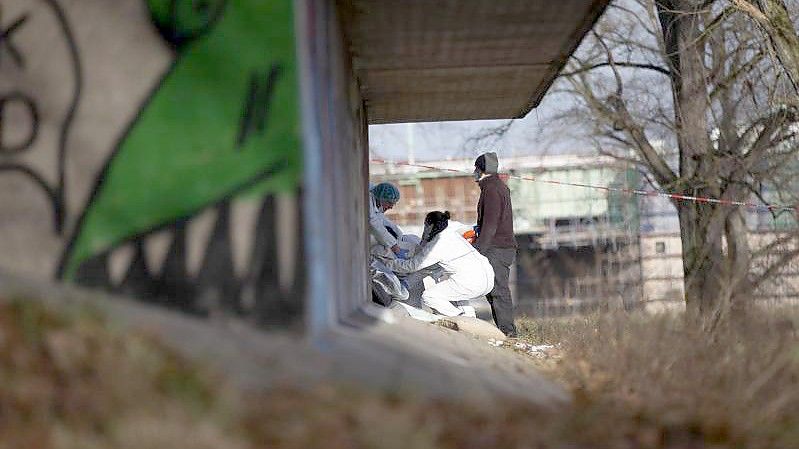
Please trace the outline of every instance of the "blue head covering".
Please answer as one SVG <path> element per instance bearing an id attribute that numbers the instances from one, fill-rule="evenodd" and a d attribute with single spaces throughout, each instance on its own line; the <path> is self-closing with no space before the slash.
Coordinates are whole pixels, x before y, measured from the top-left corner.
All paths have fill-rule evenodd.
<path id="1" fill-rule="evenodd" d="M 378 184 L 371 189 L 371 191 L 375 199 L 379 201 L 383 201 L 395 204 L 399 201 L 400 197 L 400 193 L 398 189 L 391 183 L 384 182 Z"/>

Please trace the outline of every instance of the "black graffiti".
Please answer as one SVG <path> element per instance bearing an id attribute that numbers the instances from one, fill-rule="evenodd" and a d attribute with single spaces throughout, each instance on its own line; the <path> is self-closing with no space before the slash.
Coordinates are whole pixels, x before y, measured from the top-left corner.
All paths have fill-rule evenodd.
<path id="1" fill-rule="evenodd" d="M 256 134 L 260 135 L 265 131 L 267 122 L 269 108 L 274 94 L 275 87 L 281 72 L 280 64 L 274 63 L 266 74 L 255 71 L 251 74 L 249 86 L 245 101 L 236 142 L 236 149 L 241 149 L 250 137 Z"/>
<path id="2" fill-rule="evenodd" d="M 43 189 L 52 202 L 54 232 L 58 235 L 63 234 L 66 220 L 66 158 L 68 136 L 73 123 L 82 94 L 83 80 L 83 72 L 79 52 L 72 28 L 61 5 L 55 0 L 42 0 L 56 20 L 58 29 L 67 47 L 70 67 L 64 68 L 63 73 L 71 72 L 73 81 L 70 103 L 62 120 L 56 124 L 59 130 L 57 147 L 46 151 L 54 151 L 57 180 L 54 185 L 48 185 L 35 170 L 19 162 L 2 164 L 0 172 L 14 172 L 21 173 Z M 30 149 L 36 141 L 40 125 L 40 112 L 34 100 L 27 94 L 20 92 L 13 92 L 0 97 L 0 155 L 10 156 Z M 14 104 L 21 105 L 28 115 L 30 122 L 29 132 L 22 141 L 9 144 L 4 127 L 7 123 L 8 107 Z M 0 50 L 5 50 L 19 67 L 25 69 L 25 56 L 11 38 L 29 21 L 29 13 L 21 16 L 6 28 L 2 29 L 0 36 Z"/>
<path id="3" fill-rule="evenodd" d="M 30 148 L 38 135 L 39 123 L 39 113 L 35 102 L 28 96 L 19 92 L 13 92 L 13 93 L 0 97 L 0 154 L 9 154 L 18 153 Z M 27 136 L 18 143 L 8 144 L 6 140 L 7 117 L 9 106 L 16 103 L 24 108 L 29 119 L 30 126 Z"/>
<path id="4" fill-rule="evenodd" d="M 184 216 L 173 219 L 125 239 L 118 244 L 81 262 L 77 268 L 73 281 L 85 286 L 104 289 L 193 314 L 206 315 L 214 309 L 253 319 L 264 326 L 284 326 L 298 321 L 302 315 L 305 276 L 304 241 L 299 237 L 293 271 L 294 275 L 288 287 L 281 287 L 280 282 L 278 247 L 278 212 L 273 195 L 263 197 L 254 232 L 254 242 L 250 250 L 246 272 L 238 277 L 233 268 L 232 224 L 235 220 L 231 206 L 238 195 L 285 169 L 284 164 L 277 164 L 230 190 L 221 199 Z M 216 210 L 216 218 L 208 243 L 200 250 L 203 255 L 199 272 L 190 275 L 188 267 L 188 230 L 197 216 L 210 209 Z M 170 242 L 166 257 L 159 272 L 148 266 L 148 251 L 144 242 L 150 237 L 161 232 L 168 232 Z M 113 282 L 110 275 L 110 255 L 123 246 L 132 243 L 134 254 L 120 282 Z M 245 292 L 250 292 L 253 304 L 246 306 Z M 299 191 L 296 206 L 301 211 L 302 197 Z M 298 229 L 303 229 L 303 216 L 300 211 Z"/>
<path id="5" fill-rule="evenodd" d="M 7 28 L 2 30 L 0 34 L 0 49 L 5 48 L 19 67 L 24 67 L 24 59 L 21 53 L 14 44 L 11 39 L 11 34 L 19 30 L 23 24 L 28 20 L 28 14 L 22 16 L 15 21 Z"/>
<path id="6" fill-rule="evenodd" d="M 191 42 L 201 37 L 211 30 L 222 16 L 228 0 L 171 0 L 168 9 L 168 15 L 164 17 L 153 15 L 152 19 L 162 37 L 178 51 Z"/>
<path id="7" fill-rule="evenodd" d="M 83 83 L 83 70 L 76 41 L 70 25 L 63 10 L 54 0 L 45 0 L 51 6 L 57 17 L 63 33 L 66 39 L 71 59 L 73 63 L 73 99 L 60 130 L 59 136 L 58 163 L 58 174 L 59 198 L 65 209 L 60 214 L 56 214 L 57 220 L 55 224 L 57 234 L 63 234 L 65 224 L 66 210 L 65 194 L 66 189 L 65 185 L 66 175 L 66 159 L 67 139 L 69 131 L 77 113 L 77 109 L 82 95 Z"/>
<path id="8" fill-rule="evenodd" d="M 12 163 L 0 163 L 0 173 L 9 172 L 20 174 L 26 177 L 43 190 L 47 197 L 51 205 L 53 213 L 53 219 L 55 228 L 54 231 L 59 233 L 58 223 L 62 223 L 64 218 L 64 208 L 63 199 L 57 190 L 49 186 L 45 180 L 35 171 L 28 167 L 23 165 Z"/>

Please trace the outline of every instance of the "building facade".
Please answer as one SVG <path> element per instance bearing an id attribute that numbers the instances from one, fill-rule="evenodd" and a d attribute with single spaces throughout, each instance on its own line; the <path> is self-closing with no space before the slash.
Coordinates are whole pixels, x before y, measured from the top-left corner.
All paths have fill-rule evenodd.
<path id="1" fill-rule="evenodd" d="M 514 271 L 514 297 L 520 312 L 538 315 L 554 315 L 607 308 L 646 308 L 681 307 L 684 297 L 682 248 L 676 207 L 667 197 L 637 196 L 603 187 L 623 189 L 649 189 L 638 171 L 627 163 L 607 157 L 561 155 L 501 158 L 501 170 L 511 191 L 514 209 L 514 224 L 519 250 Z M 470 175 L 472 159 L 427 162 L 423 165 L 442 169 L 414 168 L 406 165 L 372 164 L 371 182 L 390 181 L 400 186 L 402 200 L 388 215 L 409 233 L 419 233 L 425 213 L 434 210 L 450 210 L 454 219 L 467 223 L 475 222 L 479 188 Z M 749 211 L 750 243 L 753 248 L 762 248 L 795 230 L 795 218 L 783 214 L 775 218 L 765 211 Z M 755 291 L 758 299 L 774 301 L 794 300 L 799 294 L 799 268 L 793 258 Z M 753 260 L 753 271 L 762 270 L 792 249 L 791 243 L 787 242 Z"/>

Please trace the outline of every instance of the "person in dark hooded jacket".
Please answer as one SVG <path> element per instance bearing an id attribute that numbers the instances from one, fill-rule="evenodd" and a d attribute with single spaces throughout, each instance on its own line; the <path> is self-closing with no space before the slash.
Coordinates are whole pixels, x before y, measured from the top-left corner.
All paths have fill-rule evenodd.
<path id="1" fill-rule="evenodd" d="M 494 271 L 494 289 L 486 296 L 492 308 L 493 318 L 498 328 L 509 337 L 516 336 L 513 305 L 509 284 L 510 268 L 515 259 L 517 247 L 513 229 L 513 218 L 510 192 L 507 186 L 498 176 L 498 159 L 496 153 L 488 152 L 478 157 L 475 162 L 474 176 L 480 187 L 481 192 L 478 203 L 478 234 L 474 244 L 475 248 L 488 259 Z"/>

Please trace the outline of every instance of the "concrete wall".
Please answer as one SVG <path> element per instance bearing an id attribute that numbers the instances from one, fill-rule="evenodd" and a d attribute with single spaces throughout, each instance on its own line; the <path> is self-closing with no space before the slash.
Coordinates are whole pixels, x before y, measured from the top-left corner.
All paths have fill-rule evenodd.
<path id="1" fill-rule="evenodd" d="M 299 46 L 305 150 L 305 205 L 306 221 L 305 234 L 308 250 L 310 320 L 313 330 L 321 332 L 332 323 L 348 318 L 360 306 L 370 301 L 367 278 L 367 245 L 366 204 L 368 169 L 367 128 L 363 105 L 352 69 L 335 3 L 331 0 L 298 0 L 295 4 L 298 17 Z"/>
<path id="2" fill-rule="evenodd" d="M 761 273 L 776 263 L 780 266 L 771 277 L 762 283 L 753 295 L 756 299 L 777 304 L 794 303 L 799 299 L 799 260 L 795 257 L 786 262 L 779 260 L 786 254 L 795 250 L 797 243 L 790 231 L 749 231 L 749 245 L 755 253 L 764 252 L 755 256 L 752 262 L 752 274 Z M 684 296 L 682 253 L 682 246 L 679 233 L 652 233 L 640 236 L 642 276 L 645 301 L 682 301 Z M 762 249 L 775 245 L 770 251 L 763 252 Z M 788 239 L 783 243 L 778 243 L 782 239 Z"/>
<path id="3" fill-rule="evenodd" d="M 641 266 L 644 301 L 650 301 L 669 300 L 682 301 L 684 294 L 682 252 L 682 246 L 679 234 L 669 233 L 659 234 L 653 233 L 640 236 L 641 260 Z"/>
<path id="4" fill-rule="evenodd" d="M 270 322 L 286 322 L 301 313 L 304 269 L 298 198 L 302 170 L 294 15 L 292 0 L 226 2 L 215 0 L 198 9 L 193 2 L 162 0 L 3 0 L 0 21 L 4 30 L 0 75 L 0 269 L 31 278 L 58 279 L 126 294 L 201 314 L 222 310 L 240 314 L 256 312 Z"/>
<path id="5" fill-rule="evenodd" d="M 327 323 L 346 316 L 368 300 L 366 276 L 366 118 L 334 0 L 212 0 L 200 9 L 194 3 L 166 0 L 70 1 L 62 0 L 3 0 L 0 22 L 7 32 L 0 67 L 0 269 L 30 278 L 57 279 L 128 295 L 201 314 L 221 312 L 258 316 L 264 323 L 285 323 L 301 316 L 305 292 L 310 294 L 315 312 L 310 319 Z"/>

